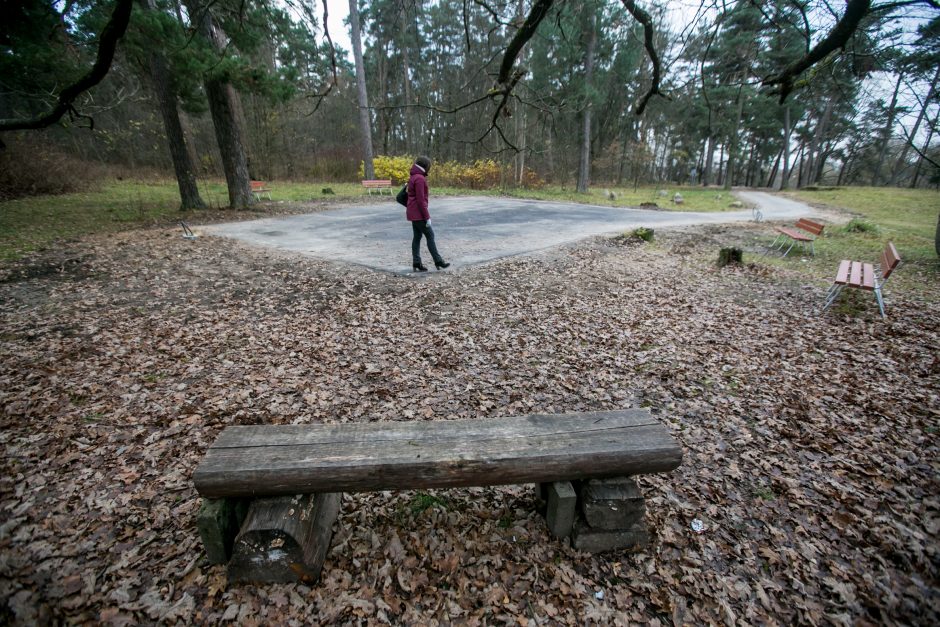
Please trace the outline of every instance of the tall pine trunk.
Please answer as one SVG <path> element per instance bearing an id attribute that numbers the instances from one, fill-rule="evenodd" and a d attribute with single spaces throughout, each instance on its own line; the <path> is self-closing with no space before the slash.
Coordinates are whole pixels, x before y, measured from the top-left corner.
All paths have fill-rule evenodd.
<path id="1" fill-rule="evenodd" d="M 180 210 L 206 207 L 199 193 L 194 165 L 186 145 L 185 137 L 179 115 L 176 94 L 165 56 L 161 50 L 155 48 L 150 53 L 149 66 L 152 83 L 163 121 L 169 149 L 179 189 L 181 202 Z M 143 11 L 155 11 L 154 0 L 138 0 Z"/>
<path id="2" fill-rule="evenodd" d="M 228 191 L 230 206 L 234 208 L 246 208 L 254 203 L 251 187 L 243 131 L 240 116 L 240 105 L 237 93 L 229 82 L 223 77 L 214 77 L 210 75 L 205 78 L 205 87 L 217 142 L 220 150 Z M 207 5 L 203 5 L 199 0 L 190 0 L 187 4 L 191 19 L 195 21 L 198 30 L 209 42 L 216 52 L 222 54 L 225 47 L 223 34 L 214 22 Z"/>
<path id="3" fill-rule="evenodd" d="M 899 90 L 904 76 L 904 72 L 900 71 L 896 83 L 888 109 L 886 122 L 881 132 L 879 153 L 878 158 L 872 178 L 872 185 L 876 186 L 884 184 L 882 174 L 882 170 L 888 149 L 892 131 L 894 127 Z"/>
<path id="4" fill-rule="evenodd" d="M 349 18 L 356 69 L 357 85 L 357 92 L 360 128 L 365 178 L 370 180 L 375 178 L 373 159 L 373 152 L 371 122 L 371 117 L 369 109 L 365 70 L 362 49 L 358 4 L 358 0 L 349 0 Z"/>
<path id="5" fill-rule="evenodd" d="M 582 112 L 582 127 L 580 151 L 580 160 L 577 187 L 578 193 L 587 193 L 590 181 L 591 153 L 592 95 L 591 91 L 593 82 L 595 49 L 597 40 L 596 12 L 592 11 L 592 15 L 588 19 L 586 26 L 588 38 L 584 64 L 584 88 L 587 95 L 585 106 Z"/>
<path id="6" fill-rule="evenodd" d="M 909 141 L 905 143 L 903 150 L 894 167 L 890 181 L 891 186 L 896 184 L 902 172 L 907 166 L 906 161 L 910 146 L 916 140 L 916 136 L 926 114 L 927 109 L 934 99 L 936 92 L 937 84 L 940 77 L 940 67 L 938 67 L 930 86 L 927 96 L 924 100 L 920 111 L 914 126 L 910 134 Z"/>
<path id="7" fill-rule="evenodd" d="M 790 138 L 792 131 L 790 112 L 790 108 L 788 104 L 784 110 L 784 131 L 782 157 L 782 164 L 781 181 L 779 189 L 785 190 L 789 187 L 790 167 Z"/>
<path id="8" fill-rule="evenodd" d="M 726 190 L 730 190 L 733 184 L 734 175 L 737 164 L 740 142 L 740 128 L 743 117 L 744 99 L 743 88 L 739 88 L 737 98 L 737 107 L 735 124 L 730 137 L 730 142 L 728 154 L 728 161 L 723 188 Z"/>

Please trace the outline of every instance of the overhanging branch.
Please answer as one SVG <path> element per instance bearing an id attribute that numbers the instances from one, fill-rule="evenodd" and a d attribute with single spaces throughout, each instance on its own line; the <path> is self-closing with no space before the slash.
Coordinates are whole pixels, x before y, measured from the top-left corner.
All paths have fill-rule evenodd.
<path id="1" fill-rule="evenodd" d="M 60 91 L 57 103 L 51 111 L 34 118 L 0 120 L 0 131 L 21 130 L 33 130 L 47 127 L 59 121 L 66 112 L 82 117 L 74 110 L 73 103 L 78 96 L 96 85 L 107 75 L 112 63 L 117 44 L 124 34 L 128 25 L 134 0 L 117 0 L 115 9 L 100 35 L 96 60 L 90 71 L 73 84 Z"/>
<path id="2" fill-rule="evenodd" d="M 655 95 L 666 97 L 660 90 L 661 72 L 661 62 L 654 45 L 654 28 L 651 16 L 644 10 L 638 7 L 634 0 L 621 0 L 623 5 L 636 21 L 642 25 L 644 30 L 644 46 L 652 64 L 653 75 L 651 84 L 649 89 L 640 100 L 635 111 L 636 115 L 642 115 L 650 99 Z"/>
<path id="3" fill-rule="evenodd" d="M 779 73 L 763 80 L 762 85 L 767 86 L 779 85 L 780 103 L 783 103 L 794 88 L 795 82 L 799 75 L 837 50 L 843 48 L 858 28 L 861 21 L 871 10 L 871 0 L 849 0 L 844 15 L 836 24 L 827 36 L 815 46 L 804 56 L 788 66 Z"/>

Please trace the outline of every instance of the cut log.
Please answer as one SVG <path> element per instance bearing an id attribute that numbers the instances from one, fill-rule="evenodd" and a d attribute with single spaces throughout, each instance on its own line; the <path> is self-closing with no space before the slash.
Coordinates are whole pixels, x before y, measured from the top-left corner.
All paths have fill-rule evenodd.
<path id="1" fill-rule="evenodd" d="M 629 529 L 642 519 L 645 513 L 645 504 L 644 499 L 635 481 L 629 477 L 600 480 L 592 480 L 585 483 L 581 491 L 581 508 L 585 520 L 593 529 L 614 530 Z"/>
<path id="2" fill-rule="evenodd" d="M 228 569 L 229 578 L 233 581 L 260 583 L 289 583 L 298 582 L 311 583 L 318 579 L 332 538 L 333 526 L 340 508 L 341 493 L 322 493 L 262 499 L 253 501 L 235 543 Z"/>
<path id="3" fill-rule="evenodd" d="M 338 491 L 377 491 L 534 483 L 622 476 L 670 471 L 680 464 L 683 452 L 664 426 L 643 409 L 552 415 L 531 415 L 503 419 L 322 425 L 228 426 L 208 451 L 192 478 L 200 494 L 211 497 L 234 496 L 252 497 Z"/>

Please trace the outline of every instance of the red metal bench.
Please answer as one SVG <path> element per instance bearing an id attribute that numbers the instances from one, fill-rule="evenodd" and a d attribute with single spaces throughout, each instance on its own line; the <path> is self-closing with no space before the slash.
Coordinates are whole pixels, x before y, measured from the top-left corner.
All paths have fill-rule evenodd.
<path id="1" fill-rule="evenodd" d="M 881 254 L 880 264 L 876 266 L 872 264 L 848 260 L 841 260 L 834 282 L 827 293 L 823 311 L 829 308 L 845 287 L 856 288 L 874 292 L 882 318 L 886 319 L 883 300 L 882 289 L 890 276 L 901 260 L 893 243 L 888 242 Z"/>
<path id="2" fill-rule="evenodd" d="M 785 257 L 795 245 L 799 242 L 805 253 L 806 247 L 806 242 L 810 244 L 811 254 L 815 255 L 814 244 L 814 239 L 821 234 L 825 225 L 805 218 L 801 218 L 795 223 L 794 227 L 776 227 L 775 229 L 779 234 L 770 247 L 771 250 L 776 248 L 782 250 L 783 246 L 789 241 L 790 245 L 783 254 Z"/>

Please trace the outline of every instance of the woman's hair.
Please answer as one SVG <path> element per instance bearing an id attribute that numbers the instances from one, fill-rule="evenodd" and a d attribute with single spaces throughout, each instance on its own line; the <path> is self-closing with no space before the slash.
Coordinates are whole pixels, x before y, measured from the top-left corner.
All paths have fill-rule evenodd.
<path id="1" fill-rule="evenodd" d="M 431 165 L 431 161 L 429 157 L 425 156 L 420 156 L 415 159 L 415 164 L 419 166 L 427 173 L 430 171 Z"/>

